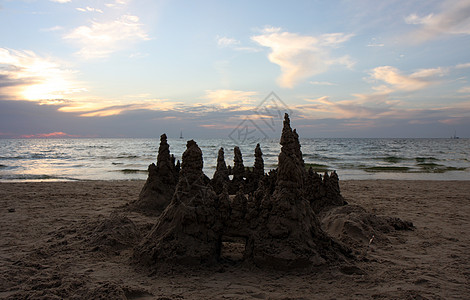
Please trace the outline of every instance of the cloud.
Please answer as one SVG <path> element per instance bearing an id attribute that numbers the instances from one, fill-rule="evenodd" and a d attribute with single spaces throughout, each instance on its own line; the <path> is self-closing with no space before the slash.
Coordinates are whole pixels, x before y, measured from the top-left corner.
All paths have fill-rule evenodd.
<path id="1" fill-rule="evenodd" d="M 386 100 L 387 96 L 383 94 L 376 94 L 372 95 L 356 95 L 356 99 L 339 101 L 331 101 L 328 96 L 321 97 L 316 99 L 305 99 L 305 100 L 314 104 L 302 105 L 297 106 L 296 109 L 307 118 L 324 118 L 326 117 L 336 119 L 351 119 L 355 118 L 360 119 L 377 119 L 382 117 L 384 113 L 389 112 L 393 104 L 387 101 Z"/>
<path id="2" fill-rule="evenodd" d="M 280 66 L 282 74 L 278 79 L 278 82 L 281 87 L 292 88 L 302 81 L 315 75 L 325 72 L 331 64 L 340 64 L 350 67 L 354 64 L 349 56 L 345 56 L 337 58 L 330 58 L 330 49 L 339 47 L 341 44 L 349 40 L 353 36 L 350 34 L 339 33 L 325 34 L 317 37 L 304 35 L 283 31 L 279 28 L 269 27 L 263 30 L 261 35 L 251 37 L 252 40 L 265 47 L 271 48 L 268 58 L 271 62 Z"/>
<path id="3" fill-rule="evenodd" d="M 217 36 L 217 45 L 220 47 L 227 47 L 240 44 L 240 41 L 237 40 L 233 38 L 223 37 L 221 37 Z"/>
<path id="4" fill-rule="evenodd" d="M 141 94 L 124 96 L 122 101 L 99 99 L 88 99 L 85 101 L 70 101 L 63 103 L 58 107 L 58 111 L 66 113 L 73 113 L 80 117 L 85 117 L 89 118 L 118 116 L 128 114 L 139 111 L 153 112 L 166 112 L 179 115 L 183 114 L 184 118 L 195 119 L 199 119 L 203 117 L 204 121 L 209 122 L 206 116 L 210 115 L 212 116 L 219 115 L 217 125 L 221 122 L 226 122 L 239 121 L 241 115 L 252 114 L 257 100 L 258 102 L 257 92 L 252 91 L 222 90 L 206 90 L 205 95 L 199 98 L 204 101 L 200 103 L 187 104 L 177 101 L 171 101 L 167 99 L 144 99 L 150 96 L 147 94 Z M 165 118 L 168 119 L 182 119 L 172 115 Z"/>
<path id="5" fill-rule="evenodd" d="M 129 98 L 125 103 L 119 101 L 99 100 L 93 99 L 93 101 L 88 100 L 84 102 L 76 101 L 70 102 L 63 105 L 58 110 L 63 112 L 76 113 L 81 117 L 104 117 L 118 115 L 131 111 L 141 110 L 156 111 L 166 111 L 177 110 L 182 103 L 183 102 L 170 101 L 166 99 L 153 99 L 143 100 L 141 99 L 132 101 Z M 140 95 L 135 98 L 142 98 Z"/>
<path id="6" fill-rule="evenodd" d="M 76 8 L 76 10 L 83 12 L 94 12 L 103 13 L 103 11 L 101 9 L 89 7 L 89 6 L 84 7 L 86 8 Z"/>
<path id="7" fill-rule="evenodd" d="M 403 124 L 416 125 L 430 124 L 439 126 L 435 124 L 449 124 L 453 122 L 457 124 L 467 124 L 470 120 L 470 106 L 468 102 L 443 102 L 440 106 L 431 103 L 422 108 L 410 107 L 409 104 L 394 97 L 392 93 L 400 91 L 416 91 L 437 83 L 439 78 L 445 76 L 457 67 L 444 67 L 420 69 L 410 74 L 404 74 L 396 68 L 388 66 L 374 68 L 370 74 L 371 79 L 384 82 L 385 84 L 371 88 L 376 92 L 361 94 L 353 94 L 350 100 L 333 100 L 326 96 L 313 99 L 305 99 L 308 104 L 297 105 L 294 109 L 306 120 L 320 120 L 325 119 L 336 120 L 344 126 L 348 124 L 367 124 L 371 122 L 378 128 L 386 123 L 397 128 L 404 126 Z M 470 87 L 463 87 L 457 92 L 470 93 Z"/>
<path id="8" fill-rule="evenodd" d="M 368 46 L 366 47 L 383 47 L 386 45 L 382 43 L 370 43 L 366 45 Z"/>
<path id="9" fill-rule="evenodd" d="M 59 26 L 54 26 L 52 27 L 47 28 L 41 30 L 43 31 L 48 32 L 60 31 L 64 29 L 63 27 Z"/>
<path id="10" fill-rule="evenodd" d="M 258 93 L 253 91 L 244 91 L 224 89 L 217 90 L 206 90 L 206 94 L 200 98 L 207 100 L 209 104 L 214 104 L 224 108 L 235 107 L 233 106 L 240 107 L 246 106 L 253 107 L 254 102 L 259 99 L 257 97 Z"/>
<path id="11" fill-rule="evenodd" d="M 82 111 L 66 111 L 61 109 L 65 104 L 43 105 L 29 101 L 0 101 L 0 126 L 3 137 L 18 137 L 22 135 L 28 135 L 61 132 L 71 135 L 109 137 L 157 137 L 164 132 L 170 137 L 178 137 L 182 128 L 186 137 L 214 137 L 214 131 L 217 137 L 225 137 L 241 122 L 241 116 L 254 113 L 250 111 L 236 111 L 211 105 L 195 104 L 175 104 L 170 107 L 164 99 L 160 102 L 148 103 L 147 108 L 142 101 L 140 106 L 130 106 L 123 110 L 124 103 L 108 109 L 122 109 L 120 113 L 108 115 L 90 114 L 84 118 Z M 210 125 L 207 130 L 202 130 L 202 125 Z"/>
<path id="12" fill-rule="evenodd" d="M 428 136 L 431 131 L 428 131 L 439 124 L 470 124 L 470 105 L 469 101 L 455 104 L 445 104 L 428 108 L 413 108 L 405 107 L 402 102 L 389 100 L 389 94 L 375 94 L 353 95 L 356 97 L 350 100 L 333 101 L 327 96 L 314 99 L 304 99 L 310 104 L 299 105 L 295 107 L 298 117 L 309 124 L 314 124 L 318 125 L 326 122 L 331 128 L 343 131 L 352 126 L 357 129 L 370 130 L 381 128 L 378 132 L 384 133 L 384 127 L 388 127 L 396 132 L 395 135 L 403 136 L 407 136 L 408 132 L 400 130 L 403 128 L 411 129 L 410 125 L 427 125 L 427 131 L 421 133 L 421 136 Z M 442 126 L 441 131 L 445 133 L 446 128 Z"/>
<path id="13" fill-rule="evenodd" d="M 414 91 L 422 89 L 436 82 L 433 78 L 443 76 L 446 72 L 446 70 L 442 68 L 421 69 L 409 75 L 402 74 L 397 68 L 390 66 L 382 66 L 373 69 L 370 74 L 371 78 L 375 80 L 380 80 L 389 85 L 387 86 L 380 86 L 375 88 L 376 90 L 380 90 L 384 92 L 403 91 Z"/>
<path id="14" fill-rule="evenodd" d="M 440 77 L 444 76 L 448 72 L 446 68 L 439 67 L 437 68 L 432 68 L 424 69 L 420 69 L 410 75 L 411 78 L 423 78 Z"/>
<path id="15" fill-rule="evenodd" d="M 453 126 L 457 125 L 466 124 L 470 124 L 470 117 L 454 117 L 456 118 L 445 119 L 439 120 L 440 123 Z"/>
<path id="16" fill-rule="evenodd" d="M 229 38 L 224 36 L 217 36 L 216 38 L 217 42 L 217 46 L 220 48 L 229 48 L 236 51 L 245 52 L 260 52 L 261 50 L 260 48 L 245 46 L 241 46 L 241 42 L 240 41 L 233 38 Z"/>
<path id="17" fill-rule="evenodd" d="M 209 104 L 179 104 L 167 105 L 167 100 L 155 101 L 154 105 L 146 107 L 144 100 L 138 105 L 124 107 L 126 104 L 117 104 L 113 107 L 103 107 L 102 111 L 115 109 L 120 110 L 120 114 L 90 114 L 85 118 L 82 111 L 65 111 L 60 108 L 68 104 L 42 105 L 29 101 L 0 101 L 0 128 L 4 137 L 18 137 L 22 135 L 40 135 L 45 133 L 64 132 L 71 136 L 124 137 L 157 137 L 164 132 L 170 137 L 178 138 L 181 128 L 186 138 L 206 137 L 211 138 L 219 137 L 226 138 L 234 129 L 245 130 L 244 120 L 250 121 L 249 125 L 261 126 L 272 121 L 272 115 L 267 116 L 265 121 L 250 108 L 238 109 L 234 106 L 226 108 Z M 425 137 L 448 136 L 449 124 L 459 124 L 458 131 L 460 136 L 470 136 L 470 105 L 469 101 L 456 104 L 446 103 L 430 108 L 406 108 L 404 104 L 393 100 L 387 95 L 377 93 L 373 95 L 355 95 L 349 100 L 336 101 L 328 97 L 309 99 L 304 104 L 290 107 L 297 128 L 302 128 L 302 136 L 307 137 L 333 136 L 342 137 L 420 136 Z M 260 127 L 270 137 L 277 138 L 283 121 L 279 119 L 275 123 L 275 133 L 271 127 Z M 424 128 L 417 125 L 420 124 L 430 124 Z M 422 131 L 411 131 L 417 128 Z"/>
<path id="18" fill-rule="evenodd" d="M 419 26 L 419 28 L 412 32 L 410 38 L 415 42 L 422 42 L 446 35 L 470 35 L 470 0 L 458 0 L 456 1 L 444 1 L 441 7 L 441 11 L 437 13 L 433 13 L 423 16 L 419 16 L 416 14 L 410 14 L 404 19 L 407 24 Z"/>
<path id="19" fill-rule="evenodd" d="M 21 138 L 63 138 L 78 137 L 82 137 L 78 135 L 72 135 L 62 132 L 52 132 L 50 133 L 44 133 L 36 134 L 22 135 L 18 137 Z"/>
<path id="20" fill-rule="evenodd" d="M 372 38 L 372 39 L 367 45 L 367 47 L 384 47 L 385 45 L 384 43 L 380 42 L 378 42 L 376 38 Z"/>
<path id="21" fill-rule="evenodd" d="M 470 68 L 470 63 L 462 63 L 464 64 L 460 64 L 456 65 L 456 67 L 457 69 Z"/>
<path id="22" fill-rule="evenodd" d="M 50 0 L 51 2 L 62 3 L 62 4 L 65 3 L 71 2 L 71 0 Z"/>
<path id="23" fill-rule="evenodd" d="M 405 18 L 405 22 L 408 24 L 419 25 L 432 23 L 433 14 L 430 14 L 424 17 L 420 17 L 415 14 L 411 14 Z"/>
<path id="24" fill-rule="evenodd" d="M 334 83 L 323 81 L 310 81 L 309 83 L 313 85 L 318 85 L 333 86 L 337 85 L 338 84 Z"/>
<path id="25" fill-rule="evenodd" d="M 149 40 L 149 38 L 143 27 L 143 24 L 139 23 L 139 17 L 132 15 L 125 15 L 116 20 L 108 22 L 101 22 L 92 21 L 91 25 L 87 26 L 79 26 L 63 37 L 75 43 L 81 48 L 78 53 L 82 57 L 87 59 L 96 58 L 103 58 L 109 56 L 111 53 L 122 50 L 128 47 L 132 44 L 141 41 Z"/>
<path id="26" fill-rule="evenodd" d="M 75 71 L 69 69 L 62 63 L 55 61 L 50 58 L 43 58 L 31 51 L 22 51 L 4 48 L 0 48 L 0 76 L 2 84 L 0 84 L 0 98 L 5 99 L 20 99 L 33 100 L 56 99 L 61 99 L 86 90 L 83 85 L 74 79 Z"/>
<path id="27" fill-rule="evenodd" d="M 460 93 L 470 93 L 470 86 L 468 86 L 460 88 L 457 92 Z"/>
<path id="28" fill-rule="evenodd" d="M 106 3 L 105 6 L 112 8 L 120 8 L 128 3 L 131 0 L 115 0 L 114 2 L 110 3 Z"/>

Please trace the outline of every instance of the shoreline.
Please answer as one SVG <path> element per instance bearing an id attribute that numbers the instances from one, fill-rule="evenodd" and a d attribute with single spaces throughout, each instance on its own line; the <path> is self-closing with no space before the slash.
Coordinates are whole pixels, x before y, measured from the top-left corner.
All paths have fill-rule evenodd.
<path id="1" fill-rule="evenodd" d="M 58 179 L 22 180 L 18 180 L 14 179 L 10 180 L 0 180 L 0 184 L 21 183 L 57 183 L 90 182 L 94 183 L 99 182 L 140 182 L 144 183 L 147 179 Z M 451 178 L 448 179 L 444 178 L 434 179 L 411 179 L 389 178 L 385 179 L 381 178 L 367 178 L 345 179 L 340 178 L 340 182 L 359 181 L 363 182 L 370 181 L 398 181 L 411 182 L 415 181 L 420 182 L 466 182 L 470 182 L 470 177 L 469 179 Z"/>

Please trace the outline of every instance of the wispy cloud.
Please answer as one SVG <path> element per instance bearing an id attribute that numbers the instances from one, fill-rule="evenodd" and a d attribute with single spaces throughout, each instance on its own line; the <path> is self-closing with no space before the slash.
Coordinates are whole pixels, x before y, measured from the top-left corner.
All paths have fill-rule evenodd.
<path id="1" fill-rule="evenodd" d="M 456 92 L 461 93 L 470 94 L 470 86 L 466 86 L 461 88 Z"/>
<path id="2" fill-rule="evenodd" d="M 310 120 L 318 120 L 327 119 L 336 120 L 344 126 L 348 124 L 369 124 L 366 126 L 382 126 L 386 123 L 398 126 L 405 124 L 467 124 L 470 120 L 470 106 L 467 98 L 460 102 L 445 102 L 439 105 L 431 103 L 427 104 L 422 104 L 419 108 L 401 99 L 399 95 L 393 93 L 402 91 L 413 92 L 420 90 L 441 82 L 440 78 L 446 76 L 459 66 L 420 69 L 407 75 L 396 68 L 388 66 L 374 68 L 371 72 L 368 80 L 379 81 L 385 84 L 372 87 L 373 92 L 360 94 L 354 94 L 347 100 L 335 100 L 327 96 L 311 99 L 305 99 L 306 103 L 298 105 L 294 108 L 303 119 Z M 458 92 L 463 94 L 470 93 L 470 87 L 464 86 Z"/>
<path id="3" fill-rule="evenodd" d="M 445 75 L 446 70 L 442 68 L 421 69 L 409 75 L 402 74 L 397 68 L 390 66 L 382 66 L 373 69 L 370 74 L 370 75 L 373 80 L 379 80 L 385 82 L 388 86 L 380 86 L 375 88 L 376 90 L 392 92 L 393 91 L 414 91 L 422 89 L 436 82 L 435 78 Z"/>
<path id="4" fill-rule="evenodd" d="M 62 132 L 52 132 L 50 133 L 44 133 L 36 134 L 22 135 L 18 137 L 21 138 L 58 138 L 77 137 L 82 137 L 78 135 L 72 135 Z"/>
<path id="5" fill-rule="evenodd" d="M 98 8 L 95 8 L 87 6 L 83 8 L 79 7 L 81 8 L 76 8 L 76 10 L 83 12 L 94 12 L 103 13 L 103 10 L 102 10 Z"/>
<path id="6" fill-rule="evenodd" d="M 229 38 L 224 36 L 220 37 L 221 36 L 217 36 L 217 45 L 220 47 L 225 47 L 232 46 L 240 44 L 240 41 L 237 40 L 233 38 Z"/>
<path id="7" fill-rule="evenodd" d="M 338 85 L 335 83 L 323 81 L 310 81 L 310 84 L 314 85 L 318 85 L 333 86 Z"/>
<path id="8" fill-rule="evenodd" d="M 238 119 L 238 114 L 243 113 L 252 112 L 259 100 L 257 92 L 251 91 L 225 90 L 206 90 L 204 96 L 200 97 L 201 102 L 192 104 L 186 104 L 181 101 L 177 101 L 166 99 L 153 99 L 147 94 L 140 94 L 123 96 L 123 100 L 114 100 L 94 98 L 93 100 L 87 99 L 70 101 L 62 105 L 57 109 L 62 112 L 74 113 L 82 117 L 105 117 L 119 115 L 133 111 L 156 111 L 174 113 L 183 113 L 188 117 L 198 117 L 209 114 L 219 114 L 223 115 L 236 112 Z"/>
<path id="9" fill-rule="evenodd" d="M 41 30 L 44 31 L 49 32 L 60 31 L 64 29 L 62 26 L 54 26 L 52 27 L 51 27 L 43 29 Z"/>
<path id="10" fill-rule="evenodd" d="M 51 2 L 62 3 L 67 3 L 72 1 L 70 0 L 50 0 Z"/>
<path id="11" fill-rule="evenodd" d="M 367 44 L 367 47 L 384 47 L 385 45 L 386 44 L 380 43 L 374 43 L 376 44 L 372 43 Z"/>
<path id="12" fill-rule="evenodd" d="M 382 117 L 383 114 L 389 111 L 393 104 L 386 101 L 386 95 L 382 94 L 375 94 L 366 101 L 364 95 L 356 95 L 355 99 L 339 101 L 333 101 L 327 96 L 322 97 L 315 99 L 305 99 L 309 102 L 314 104 L 300 105 L 296 107 L 306 118 L 322 118 L 345 119 L 351 119 L 355 118 L 362 119 L 376 119 Z"/>
<path id="13" fill-rule="evenodd" d="M 452 0 L 442 2 L 441 8 L 440 12 L 428 14 L 424 16 L 420 16 L 417 14 L 410 14 L 404 19 L 407 24 L 418 26 L 416 30 L 411 33 L 411 38 L 413 42 L 422 42 L 442 36 L 447 35 L 470 35 L 470 0 Z"/>
<path id="14" fill-rule="evenodd" d="M 112 2 L 110 2 L 105 4 L 105 6 L 112 8 L 120 8 L 124 6 L 130 2 L 130 0 L 116 0 Z"/>
<path id="15" fill-rule="evenodd" d="M 0 98 L 13 100 L 17 99 L 32 100 L 61 99 L 72 96 L 71 94 L 82 92 L 86 90 L 81 83 L 75 80 L 75 71 L 71 70 L 62 64 L 50 58 L 43 58 L 31 51 L 23 51 L 0 48 L 0 75 L 2 79 L 2 84 L 0 84 Z"/>
<path id="16" fill-rule="evenodd" d="M 304 99 L 310 104 L 299 105 L 295 107 L 300 117 L 306 120 L 319 121 L 317 120 L 334 119 L 339 123 L 334 126 L 348 126 L 366 124 L 368 128 L 379 126 L 388 123 L 397 125 L 410 124 L 434 124 L 438 123 L 447 124 L 462 124 L 470 122 L 470 106 L 468 101 L 455 105 L 447 105 L 445 104 L 428 108 L 412 108 L 404 106 L 400 101 L 389 101 L 389 95 L 377 93 L 373 94 L 355 95 L 351 100 L 335 101 L 326 96 L 315 99 Z"/>
<path id="17" fill-rule="evenodd" d="M 464 63 L 456 65 L 456 68 L 459 69 L 470 68 L 470 63 Z"/>
<path id="18" fill-rule="evenodd" d="M 384 47 L 385 45 L 384 43 L 380 42 L 379 42 L 377 38 L 372 38 L 370 42 L 367 45 L 367 47 Z"/>
<path id="19" fill-rule="evenodd" d="M 220 48 L 228 48 L 236 51 L 245 52 L 260 52 L 261 50 L 260 48 L 242 45 L 241 41 L 238 40 L 234 38 L 230 38 L 225 36 L 218 36 L 216 37 L 217 45 Z"/>
<path id="20" fill-rule="evenodd" d="M 220 89 L 218 90 L 205 90 L 206 94 L 200 98 L 206 100 L 209 104 L 213 104 L 225 108 L 236 106 L 238 107 L 243 106 L 247 106 L 253 107 L 254 103 L 258 100 L 258 93 L 253 91 L 244 91 L 224 89 Z"/>
<path id="21" fill-rule="evenodd" d="M 128 47 L 132 44 L 141 41 L 149 40 L 149 37 L 144 29 L 143 24 L 139 22 L 139 17 L 132 15 L 125 15 L 116 20 L 108 22 L 100 22 L 92 21 L 90 26 L 81 26 L 73 30 L 64 37 L 64 38 L 77 44 L 80 48 L 78 54 L 82 57 L 87 59 L 94 58 L 101 58 L 109 56 L 111 53 L 122 50 Z"/>
<path id="22" fill-rule="evenodd" d="M 114 101 L 101 99 L 93 101 L 74 101 L 62 106 L 57 110 L 64 112 L 76 113 L 82 117 L 104 117 L 118 115 L 130 111 L 144 110 L 151 111 L 177 111 L 182 104 L 181 102 L 166 100 L 168 99 L 150 99 L 144 100 L 140 99 L 129 102 L 129 100 L 123 101 Z M 136 98 L 142 98 L 141 96 Z"/>
<path id="23" fill-rule="evenodd" d="M 262 46 L 271 48 L 268 58 L 271 62 L 280 66 L 282 74 L 278 79 L 278 82 L 281 87 L 292 88 L 300 82 L 317 74 L 325 72 L 331 64 L 340 64 L 351 68 L 354 63 L 349 56 L 344 56 L 336 58 L 332 58 L 330 53 L 332 48 L 338 47 L 343 43 L 349 40 L 353 36 L 350 34 L 338 33 L 326 34 L 315 37 L 315 36 L 302 35 L 281 30 L 281 28 L 268 27 L 263 30 L 261 35 L 253 36 L 251 39 Z"/>

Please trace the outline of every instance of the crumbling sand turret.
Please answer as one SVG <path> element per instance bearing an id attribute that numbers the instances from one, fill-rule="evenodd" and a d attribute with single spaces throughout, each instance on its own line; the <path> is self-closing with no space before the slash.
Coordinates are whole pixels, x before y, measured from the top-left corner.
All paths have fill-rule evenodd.
<path id="1" fill-rule="evenodd" d="M 258 179 L 262 177 L 264 174 L 264 161 L 262 156 L 263 154 L 261 150 L 261 148 L 259 142 L 256 146 L 255 151 L 255 160 L 254 164 L 253 173 Z"/>
<path id="2" fill-rule="evenodd" d="M 293 132 L 290 126 L 290 120 L 287 114 L 285 114 L 284 124 L 280 141 L 281 146 L 281 152 L 278 159 L 278 167 L 276 187 L 276 192 L 282 194 L 284 190 L 294 196 L 298 197 L 300 195 L 305 175 L 305 171 L 301 152 L 297 134 Z"/>
<path id="3" fill-rule="evenodd" d="M 305 196 L 309 201 L 313 210 L 317 213 L 321 212 L 322 210 L 337 206 L 342 206 L 347 204 L 343 197 L 341 196 L 339 182 L 339 178 L 336 172 L 334 171 L 329 175 L 326 171 L 323 176 L 323 177 L 315 172 L 310 168 L 307 175 L 304 193 Z"/>
<path id="4" fill-rule="evenodd" d="M 157 165 L 152 163 L 148 168 L 148 177 L 146 182 L 139 195 L 138 200 L 130 204 L 131 209 L 137 210 L 147 214 L 160 214 L 165 209 L 172 199 L 178 179 L 179 165 L 174 163 L 175 159 L 174 156 L 170 156 L 169 146 L 167 142 L 167 136 L 163 133 L 161 136 L 157 159 Z"/>
<path id="5" fill-rule="evenodd" d="M 165 262 L 195 265 L 216 263 L 220 253 L 220 238 L 222 227 L 219 215 L 217 196 L 210 186 L 205 184 L 204 175 L 202 171 L 203 165 L 202 152 L 196 143 L 192 140 L 187 142 L 187 148 L 183 155 L 180 177 L 171 202 L 162 214 L 156 224 L 151 231 L 135 249 L 134 256 L 143 265 L 154 266 Z"/>
<path id="6" fill-rule="evenodd" d="M 216 170 L 211 181 L 211 185 L 216 193 L 219 194 L 221 193 L 224 187 L 224 185 L 228 185 L 230 180 L 229 177 L 229 172 L 225 162 L 224 153 L 224 149 L 220 148 L 218 152 L 217 163 Z"/>
<path id="7" fill-rule="evenodd" d="M 231 169 L 233 177 L 231 181 L 231 183 L 229 187 L 229 193 L 232 194 L 236 194 L 239 188 L 245 186 L 245 169 L 243 161 L 242 154 L 239 147 L 235 145 L 234 150 L 234 164 L 232 169 Z"/>
<path id="8" fill-rule="evenodd" d="M 249 194 L 254 192 L 257 190 L 260 183 L 263 179 L 265 175 L 264 170 L 264 161 L 262 155 L 263 155 L 259 142 L 256 146 L 254 153 L 255 159 L 253 169 L 246 168 L 245 173 L 246 180 L 245 181 L 245 192 Z"/>
<path id="9" fill-rule="evenodd" d="M 319 222 L 310 206 L 309 201 L 302 196 L 302 185 L 306 173 L 301 158 L 300 145 L 297 137 L 291 129 L 288 115 L 286 113 L 281 139 L 282 148 L 279 158 L 276 186 L 273 194 L 264 196 L 260 208 L 258 226 L 252 233 L 248 242 L 249 255 L 257 266 L 274 266 L 287 269 L 295 267 L 305 267 L 321 264 L 330 259 L 334 259 L 345 252 L 343 248 L 337 244 L 321 230 Z"/>

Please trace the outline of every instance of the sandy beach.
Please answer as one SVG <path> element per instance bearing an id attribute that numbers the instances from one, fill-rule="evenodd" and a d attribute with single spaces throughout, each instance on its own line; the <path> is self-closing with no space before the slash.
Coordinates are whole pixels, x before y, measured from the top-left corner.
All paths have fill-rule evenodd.
<path id="1" fill-rule="evenodd" d="M 103 181 L 16 183 L 0 183 L 0 260 L 0 297 L 7 299 L 51 299 L 234 299 L 466 299 L 470 293 L 470 235 L 470 181 L 383 181 L 340 181 L 342 194 L 350 205 L 359 205 L 375 215 L 396 217 L 413 222 L 415 229 L 411 231 L 392 231 L 373 240 L 354 247 L 355 258 L 347 268 L 340 265 L 328 265 L 309 272 L 297 271 L 285 272 L 261 269 L 241 264 L 223 264 L 215 269 L 178 269 L 152 274 L 135 266 L 131 261 L 132 247 L 124 241 L 135 243 L 150 230 L 157 218 L 126 211 L 126 204 L 136 199 L 143 185 L 144 181 Z M 105 221 L 117 213 L 124 214 L 136 227 L 137 237 L 126 236 L 127 232 L 121 232 L 120 239 L 107 239 Z"/>

